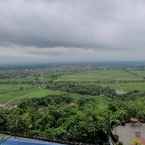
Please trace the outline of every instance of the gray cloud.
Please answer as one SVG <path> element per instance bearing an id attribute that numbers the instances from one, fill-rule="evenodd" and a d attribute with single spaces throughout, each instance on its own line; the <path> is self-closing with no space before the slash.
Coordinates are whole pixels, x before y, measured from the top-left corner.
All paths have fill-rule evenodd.
<path id="1" fill-rule="evenodd" d="M 143 53 L 145 53 L 145 0 L 100 0 L 31 0 L 0 0 L 0 56 L 9 55 L 17 56 L 19 55 L 26 56 L 30 56 L 34 55 L 41 56 L 56 57 L 56 59 L 60 57 L 66 57 L 66 59 L 73 54 L 73 55 L 84 59 L 88 56 L 88 59 L 103 59 L 107 57 L 110 59 L 144 59 Z"/>

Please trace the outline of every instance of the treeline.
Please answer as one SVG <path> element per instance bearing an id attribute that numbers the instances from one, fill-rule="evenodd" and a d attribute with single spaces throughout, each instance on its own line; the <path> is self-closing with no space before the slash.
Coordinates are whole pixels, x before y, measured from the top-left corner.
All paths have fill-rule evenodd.
<path id="1" fill-rule="evenodd" d="M 89 84 L 85 84 L 77 82 L 59 82 L 55 81 L 57 82 L 49 82 L 47 85 L 47 87 L 48 89 L 59 90 L 72 93 L 77 93 L 83 95 L 101 96 L 105 96 L 112 97 L 117 95 L 115 90 L 109 87 L 105 87 L 97 85 Z"/>
<path id="2" fill-rule="evenodd" d="M 135 90 L 122 93 L 119 93 L 114 89 L 108 86 L 105 86 L 97 84 L 90 83 L 74 82 L 61 82 L 53 81 L 55 82 L 51 82 L 47 83 L 46 89 L 47 88 L 53 90 L 58 90 L 70 93 L 74 93 L 82 95 L 99 96 L 103 96 L 111 98 L 116 98 L 122 100 L 122 101 L 125 100 L 135 99 L 139 97 L 145 97 L 145 91 L 143 91 Z"/>

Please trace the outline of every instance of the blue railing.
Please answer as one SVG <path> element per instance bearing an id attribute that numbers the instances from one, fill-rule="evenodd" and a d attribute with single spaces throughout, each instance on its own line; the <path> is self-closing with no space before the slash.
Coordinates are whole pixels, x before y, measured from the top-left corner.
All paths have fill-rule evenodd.
<path id="1" fill-rule="evenodd" d="M 12 137 L 13 138 L 8 138 L 8 139 L 4 141 L 4 139 L 1 143 L 0 141 L 0 145 L 63 145 L 61 144 L 55 143 L 42 141 L 31 139 L 20 138 L 16 138 Z"/>

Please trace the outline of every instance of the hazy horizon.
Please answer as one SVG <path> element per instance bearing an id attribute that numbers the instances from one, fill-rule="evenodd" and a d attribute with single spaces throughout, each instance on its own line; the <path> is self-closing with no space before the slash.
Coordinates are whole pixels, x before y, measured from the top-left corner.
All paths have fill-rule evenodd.
<path id="1" fill-rule="evenodd" d="M 144 61 L 145 55 L 145 1 L 141 0 L 128 0 L 124 1 L 118 0 L 101 0 L 103 1 L 95 0 L 56 0 L 6 0 L 0 0 L 0 5 L 0 64 L 13 64 L 17 63 L 21 64 L 26 63 L 41 63 L 64 62 L 85 62 L 108 61 Z"/>

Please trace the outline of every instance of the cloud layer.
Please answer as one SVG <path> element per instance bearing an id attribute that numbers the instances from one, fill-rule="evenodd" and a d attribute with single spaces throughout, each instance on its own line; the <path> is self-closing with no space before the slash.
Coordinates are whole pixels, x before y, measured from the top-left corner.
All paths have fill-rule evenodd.
<path id="1" fill-rule="evenodd" d="M 18 56 L 29 57 L 36 56 L 48 59 L 49 58 L 56 60 L 62 59 L 64 60 L 80 58 L 83 60 L 108 60 L 112 59 L 116 60 L 129 59 L 143 59 L 145 56 L 145 0 L 100 0 L 31 0 L 0 0 L 0 56 Z"/>

